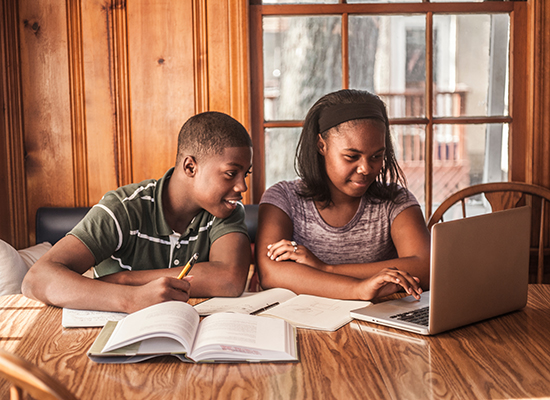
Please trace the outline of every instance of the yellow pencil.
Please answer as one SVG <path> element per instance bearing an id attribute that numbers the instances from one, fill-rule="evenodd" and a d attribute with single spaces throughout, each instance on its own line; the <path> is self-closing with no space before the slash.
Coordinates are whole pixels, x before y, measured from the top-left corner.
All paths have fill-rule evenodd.
<path id="1" fill-rule="evenodd" d="M 197 260 L 199 256 L 199 254 L 195 252 L 183 269 L 182 270 L 177 279 L 181 279 L 186 276 L 190 271 L 193 266 Z"/>

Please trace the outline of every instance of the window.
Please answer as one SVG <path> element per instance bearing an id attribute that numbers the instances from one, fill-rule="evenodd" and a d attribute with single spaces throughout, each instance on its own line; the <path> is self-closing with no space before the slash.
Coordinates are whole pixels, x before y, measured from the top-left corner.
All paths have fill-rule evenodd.
<path id="1" fill-rule="evenodd" d="M 295 178 L 294 157 L 303 119 L 313 103 L 324 94 L 343 88 L 365 89 L 376 93 L 386 102 L 398 161 L 406 176 L 409 188 L 419 200 L 427 218 L 444 198 L 459 189 L 476 183 L 508 180 L 509 160 L 509 135 L 513 135 L 513 118 L 509 101 L 512 61 L 510 48 L 515 9 L 522 3 L 498 1 L 387 1 L 329 0 L 321 1 L 303 0 L 296 5 L 284 0 L 251 1 L 252 129 L 255 151 L 253 186 L 253 201 L 258 203 L 265 188 L 281 180 Z M 481 201 L 471 207 L 485 208 Z"/>

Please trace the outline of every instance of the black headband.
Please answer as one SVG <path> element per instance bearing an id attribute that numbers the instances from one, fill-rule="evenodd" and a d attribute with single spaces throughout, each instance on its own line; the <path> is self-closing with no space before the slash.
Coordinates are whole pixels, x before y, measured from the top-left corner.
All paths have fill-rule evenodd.
<path id="1" fill-rule="evenodd" d="M 370 102 L 364 103 L 355 103 L 331 105 L 322 110 L 318 121 L 319 125 L 319 132 L 321 133 L 344 122 L 357 119 L 374 118 L 386 123 L 386 118 L 381 109 L 379 104 L 375 104 Z"/>

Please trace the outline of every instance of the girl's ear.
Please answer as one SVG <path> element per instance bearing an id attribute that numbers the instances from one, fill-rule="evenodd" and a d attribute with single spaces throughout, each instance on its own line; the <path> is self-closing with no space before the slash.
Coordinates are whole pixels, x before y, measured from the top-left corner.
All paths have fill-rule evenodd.
<path id="1" fill-rule="evenodd" d="M 183 161 L 182 163 L 182 167 L 185 173 L 188 177 L 192 177 L 196 175 L 197 171 L 197 163 L 196 159 L 192 156 L 186 156 Z"/>
<path id="2" fill-rule="evenodd" d="M 326 154 L 327 149 L 327 145 L 326 141 L 322 138 L 321 134 L 318 134 L 317 144 L 318 152 L 323 156 L 327 155 Z"/>

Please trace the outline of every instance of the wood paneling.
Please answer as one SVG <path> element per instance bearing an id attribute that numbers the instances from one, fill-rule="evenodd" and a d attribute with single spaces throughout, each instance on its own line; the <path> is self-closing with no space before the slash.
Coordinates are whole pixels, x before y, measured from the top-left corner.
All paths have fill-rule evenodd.
<path id="1" fill-rule="evenodd" d="M 28 239 L 27 235 L 26 188 L 22 183 L 24 178 L 23 115 L 19 55 L 19 36 L 17 28 L 17 8 L 12 2 L 2 1 L 0 8 L 0 69 L 2 76 L 0 80 L 0 108 L 2 112 L 0 122 L 0 190 L 2 194 L 0 198 L 0 238 L 8 241 L 19 248 L 28 245 Z"/>
<path id="2" fill-rule="evenodd" d="M 65 4 L 54 0 L 27 0 L 19 3 L 19 14 L 18 25 L 20 40 L 21 77 L 23 100 L 23 120 L 24 128 L 23 137 L 25 148 L 25 181 L 16 184 L 26 185 L 27 195 L 27 210 L 29 217 L 29 226 L 34 227 L 34 216 L 37 208 L 44 205 L 52 206 L 75 205 L 75 191 L 73 169 L 73 158 L 70 87 L 69 78 L 67 12 Z M 29 229 L 30 241 L 34 242 L 34 229 Z"/>
<path id="3" fill-rule="evenodd" d="M 128 2 L 128 36 L 130 89 L 131 95 L 131 145 L 133 180 L 138 181 L 153 177 L 161 177 L 167 169 L 173 166 L 176 158 L 177 136 L 182 125 L 194 113 L 193 44 L 193 29 L 192 6 L 190 1 L 173 2 L 159 1 Z"/>
<path id="4" fill-rule="evenodd" d="M 195 112 L 200 113 L 209 110 L 208 85 L 208 41 L 206 0 L 195 0 L 193 3 L 193 23 L 194 45 L 194 57 L 195 61 L 194 66 L 195 92 Z"/>
<path id="5" fill-rule="evenodd" d="M 71 119 L 73 165 L 75 192 L 75 205 L 80 207 L 88 205 L 88 170 L 86 140 L 85 101 L 82 37 L 82 15 L 80 2 L 68 0 L 66 3 L 67 11 L 67 27 L 68 57 L 69 69 L 68 74 L 70 89 Z"/>
<path id="6" fill-rule="evenodd" d="M 248 63 L 247 0 L 187 0 L 176 2 L 160 0 L 138 0 L 130 2 L 122 0 L 1 0 L 2 90 L 3 114 L 0 145 L 0 189 L 7 194 L 0 204 L 0 237 L 20 248 L 34 243 L 34 216 L 39 206 L 88 206 L 94 204 L 108 191 L 125 184 L 151 178 L 160 178 L 175 162 L 178 133 L 184 122 L 195 113 L 211 110 L 226 112 L 239 120 L 248 128 Z"/>
<path id="7" fill-rule="evenodd" d="M 249 77 L 248 8 L 246 0 L 219 0 L 207 2 L 206 12 L 207 16 L 207 35 L 209 54 L 207 66 L 208 74 L 208 104 L 210 110 L 224 112 L 233 116 L 250 131 L 250 125 L 249 88 L 250 84 Z M 252 198 L 251 194 L 252 190 L 249 179 L 248 185 L 249 189 L 243 196 L 246 203 L 250 203 Z"/>
<path id="8" fill-rule="evenodd" d="M 82 37 L 85 104 L 86 146 L 88 169 L 88 204 L 94 204 L 101 198 L 106 191 L 118 187 L 128 173 L 130 167 L 127 162 L 125 169 L 121 172 L 117 133 L 120 134 L 123 125 L 120 121 L 121 117 L 118 112 L 120 100 L 115 101 L 120 83 L 116 82 L 115 75 L 115 63 L 113 59 L 116 54 L 113 43 L 113 25 L 112 8 L 103 0 L 81 1 L 82 17 Z M 126 121 L 130 118 L 126 115 Z"/>
<path id="9" fill-rule="evenodd" d="M 508 178 L 512 181 L 532 183 L 529 177 L 531 170 L 528 164 L 532 157 L 531 153 L 533 149 L 527 145 L 532 139 L 533 130 L 532 119 L 533 87 L 534 83 L 532 78 L 533 64 L 533 52 L 531 36 L 528 32 L 532 32 L 532 25 L 528 16 L 528 7 L 518 7 L 514 12 L 511 19 L 511 55 L 510 76 L 512 77 L 510 87 L 510 97 L 512 101 L 510 107 L 510 113 L 514 118 L 510 143 L 511 170 Z M 513 60 L 521 60 L 519 63 Z"/>
<path id="10" fill-rule="evenodd" d="M 533 106 L 533 142 L 529 144 L 527 148 L 532 149 L 532 157 L 530 167 L 532 171 L 532 182 L 550 189 L 550 4 L 546 1 L 539 0 L 531 4 L 531 14 L 533 18 L 534 65 L 533 72 L 534 87 Z M 545 232 L 545 246 L 550 248 L 550 232 Z M 550 256 L 545 256 L 546 272 L 550 264 Z M 550 226 L 550 213 L 546 213 L 546 226 Z"/>
<path id="11" fill-rule="evenodd" d="M 548 1 L 539 0 L 533 3 L 531 9 L 533 20 L 534 63 L 533 74 L 534 85 L 533 118 L 533 150 L 532 170 L 533 182 L 542 186 L 550 188 L 550 5 Z"/>

